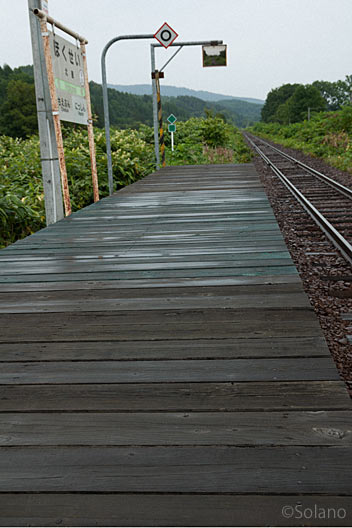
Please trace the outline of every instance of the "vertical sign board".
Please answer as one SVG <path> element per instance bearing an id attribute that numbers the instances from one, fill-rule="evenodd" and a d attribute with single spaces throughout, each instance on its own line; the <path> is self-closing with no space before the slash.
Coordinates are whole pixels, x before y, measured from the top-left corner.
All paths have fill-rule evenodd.
<path id="1" fill-rule="evenodd" d="M 57 35 L 50 32 L 50 40 L 51 52 L 56 91 L 58 102 L 60 120 L 86 125 L 88 124 L 88 114 L 87 105 L 85 97 L 85 84 L 83 58 L 81 49 L 71 42 Z"/>

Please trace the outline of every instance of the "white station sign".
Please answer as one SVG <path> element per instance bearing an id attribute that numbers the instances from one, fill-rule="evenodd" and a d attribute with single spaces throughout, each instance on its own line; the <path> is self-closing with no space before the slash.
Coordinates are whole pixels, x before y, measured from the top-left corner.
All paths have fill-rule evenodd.
<path id="1" fill-rule="evenodd" d="M 88 121 L 88 114 L 85 96 L 85 83 L 83 67 L 83 58 L 81 49 L 71 42 L 57 35 L 50 32 L 50 41 L 53 69 L 59 109 L 60 120 L 72 122 L 87 125 Z"/>
<path id="2" fill-rule="evenodd" d="M 178 36 L 178 34 L 165 22 L 154 35 L 154 37 L 158 40 L 160 44 L 166 48 L 168 48 L 174 41 Z"/>

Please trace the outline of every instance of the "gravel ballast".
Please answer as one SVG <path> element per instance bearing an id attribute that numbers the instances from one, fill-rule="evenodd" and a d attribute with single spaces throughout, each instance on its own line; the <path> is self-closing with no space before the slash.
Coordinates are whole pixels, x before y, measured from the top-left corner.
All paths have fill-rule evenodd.
<path id="1" fill-rule="evenodd" d="M 352 397 L 352 344 L 348 336 L 352 334 L 352 330 L 347 327 L 352 327 L 352 322 L 343 319 L 343 314 L 352 313 L 352 269 L 316 225 L 310 217 L 272 171 L 256 154 L 253 161 L 268 196 L 289 251 L 303 282 L 303 286 L 318 317 L 326 340 L 335 363 Z M 278 145 L 265 139 L 274 146 L 348 187 L 352 187 L 352 176 L 326 164 L 321 160 L 306 155 L 301 152 Z"/>

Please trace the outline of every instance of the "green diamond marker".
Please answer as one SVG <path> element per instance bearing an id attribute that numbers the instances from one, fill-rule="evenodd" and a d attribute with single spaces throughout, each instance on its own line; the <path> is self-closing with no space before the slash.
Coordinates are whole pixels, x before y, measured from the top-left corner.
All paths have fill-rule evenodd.
<path id="1" fill-rule="evenodd" d="M 167 118 L 167 121 L 171 124 L 175 123 L 177 120 L 177 119 L 173 114 L 169 114 L 171 115 Z"/>
<path id="2" fill-rule="evenodd" d="M 171 134 L 171 132 L 176 132 L 176 124 L 169 124 L 168 126 L 168 130 Z"/>

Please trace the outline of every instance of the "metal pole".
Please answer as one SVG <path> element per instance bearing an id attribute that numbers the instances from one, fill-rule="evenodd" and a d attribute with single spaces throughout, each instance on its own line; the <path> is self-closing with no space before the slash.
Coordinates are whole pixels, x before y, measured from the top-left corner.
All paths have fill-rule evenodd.
<path id="1" fill-rule="evenodd" d="M 89 86 L 85 43 L 81 42 L 80 45 L 82 53 L 83 59 L 83 64 L 85 84 L 85 96 L 87 105 L 88 121 L 88 136 L 89 146 L 91 165 L 92 178 L 93 192 L 94 202 L 99 201 L 99 195 L 98 180 L 96 164 L 96 158 L 94 136 L 92 115 L 91 108 L 91 103 Z"/>
<path id="2" fill-rule="evenodd" d="M 157 103 L 157 99 L 156 80 L 154 75 L 154 79 L 152 76 L 152 91 L 153 113 L 154 140 L 155 151 L 156 165 L 156 170 L 159 170 L 160 166 L 159 140 L 158 133 L 158 118 Z M 151 70 L 155 75 L 155 46 L 151 43 Z"/>
<path id="3" fill-rule="evenodd" d="M 154 34 L 143 34 L 139 35 L 129 35 L 119 36 L 112 39 L 107 43 L 102 52 L 101 59 L 102 81 L 103 102 L 104 110 L 104 118 L 106 138 L 107 166 L 108 164 L 108 174 L 109 194 L 112 195 L 113 191 L 113 173 L 111 151 L 110 125 L 108 101 L 108 95 L 106 71 L 106 54 L 111 45 L 118 41 L 123 40 L 129 40 L 150 39 L 154 38 Z"/>
<path id="4" fill-rule="evenodd" d="M 72 213 L 71 207 L 68 184 L 62 135 L 58 104 L 56 93 L 52 62 L 50 50 L 49 33 L 47 29 L 47 25 L 45 17 L 40 19 L 40 24 L 43 40 L 44 54 L 47 72 L 51 100 L 52 112 L 54 123 L 60 170 L 66 217 Z"/>
<path id="5" fill-rule="evenodd" d="M 206 41 L 192 41 L 178 42 L 174 42 L 167 47 L 184 46 L 196 46 L 200 45 L 205 46 L 213 46 L 222 45 L 224 41 L 220 40 L 210 40 Z M 152 46 L 160 48 L 163 47 L 162 44 L 158 43 L 153 43 Z"/>
<path id="6" fill-rule="evenodd" d="M 60 171 L 57 148 L 47 76 L 39 21 L 33 13 L 33 9 L 42 9 L 41 0 L 28 0 L 30 29 L 32 46 L 34 75 L 36 99 L 38 126 L 40 142 L 41 163 L 45 204 L 46 220 L 46 225 L 52 224 L 60 220 L 64 217 L 63 204 L 61 190 Z"/>
<path id="7" fill-rule="evenodd" d="M 159 73 L 156 69 L 155 74 L 156 87 L 157 99 L 158 120 L 159 132 L 159 139 L 161 159 L 161 163 L 162 167 L 166 167 L 165 152 L 165 142 L 163 126 L 162 115 L 161 97 L 160 90 L 160 86 Z"/>
<path id="8" fill-rule="evenodd" d="M 40 19 L 44 19 L 49 23 L 60 29 L 70 35 L 77 40 L 84 44 L 88 44 L 88 40 L 81 36 L 77 33 L 73 31 L 54 19 L 46 13 L 40 9 L 38 8 L 34 8 L 36 9 L 33 9 L 34 14 L 40 18 Z"/>
<path id="9" fill-rule="evenodd" d="M 174 151 L 174 134 L 175 133 L 171 132 L 171 149 L 173 153 Z"/>
<path id="10" fill-rule="evenodd" d="M 155 47 L 164 47 L 159 43 L 151 43 L 151 68 L 155 78 L 152 78 L 153 117 L 154 133 L 155 154 L 156 162 L 156 169 L 159 170 L 160 166 L 159 139 L 159 132 L 158 128 L 160 124 L 160 137 L 163 137 L 162 123 L 158 120 L 160 93 L 159 77 L 157 80 L 157 71 L 155 68 Z M 163 71 L 165 68 L 180 51 L 184 46 L 215 45 L 219 45 L 223 44 L 223 40 L 213 40 L 211 41 L 194 41 L 173 43 L 168 47 L 175 46 L 179 46 L 179 48 L 164 65 L 160 71 Z M 165 152 L 163 152 L 163 156 L 162 165 L 165 166 Z M 161 100 L 160 102 L 160 112 L 161 110 Z M 159 84 L 159 92 L 157 87 Z M 158 92 L 159 94 L 159 100 L 158 97 Z"/>

